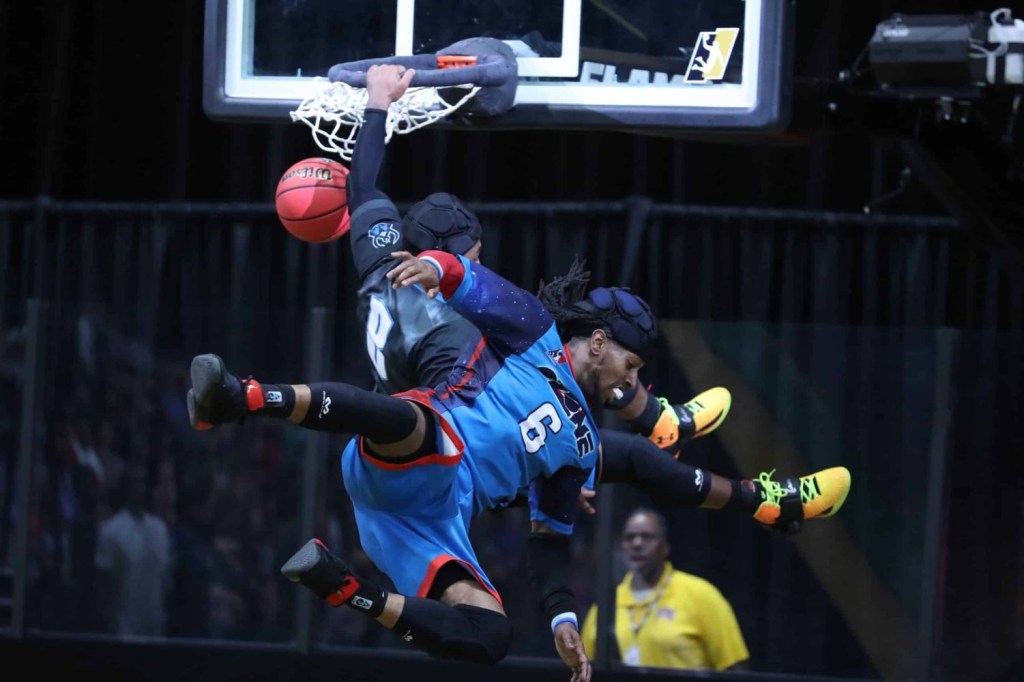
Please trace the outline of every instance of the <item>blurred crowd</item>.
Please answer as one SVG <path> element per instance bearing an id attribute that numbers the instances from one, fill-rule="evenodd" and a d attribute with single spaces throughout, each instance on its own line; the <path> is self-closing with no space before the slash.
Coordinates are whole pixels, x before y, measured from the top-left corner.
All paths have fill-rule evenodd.
<path id="1" fill-rule="evenodd" d="M 188 358 L 177 348 L 162 352 L 117 335 L 97 319 L 77 315 L 49 341 L 64 351 L 42 355 L 30 491 L 27 627 L 49 632 L 103 633 L 120 637 L 172 637 L 279 642 L 293 640 L 299 590 L 280 574 L 279 567 L 306 540 L 300 527 L 303 465 L 309 433 L 283 422 L 260 420 L 198 433 L 189 426 L 184 399 L 188 388 Z M 553 657 L 549 636 L 531 639 L 530 632 L 545 632 L 519 563 L 529 522 L 524 507 L 481 516 L 473 530 L 480 554 L 521 633 L 517 653 Z M 19 496 L 16 486 L 25 344 L 18 332 L 9 332 L 0 348 L 2 427 L 0 446 L 0 566 L 11 566 Z M 315 535 L 366 572 L 376 572 L 360 549 L 337 458 L 348 436 L 330 437 L 322 467 Z M 315 637 L 324 645 L 403 646 L 392 634 L 342 610 L 315 603 Z M 363 371 L 358 357 L 343 367 L 348 373 Z M 585 597 L 591 588 L 584 580 L 578 587 Z"/>

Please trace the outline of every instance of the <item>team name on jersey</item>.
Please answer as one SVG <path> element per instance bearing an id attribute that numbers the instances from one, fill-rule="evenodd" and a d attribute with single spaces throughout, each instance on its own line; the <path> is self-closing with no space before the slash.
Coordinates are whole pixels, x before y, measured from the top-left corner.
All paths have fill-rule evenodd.
<path id="1" fill-rule="evenodd" d="M 583 406 L 563 383 L 561 383 L 553 369 L 545 367 L 538 368 L 547 380 L 559 403 L 572 424 L 579 456 L 583 457 L 593 451 L 595 447 L 595 438 L 592 430 L 587 422 L 586 410 Z"/>

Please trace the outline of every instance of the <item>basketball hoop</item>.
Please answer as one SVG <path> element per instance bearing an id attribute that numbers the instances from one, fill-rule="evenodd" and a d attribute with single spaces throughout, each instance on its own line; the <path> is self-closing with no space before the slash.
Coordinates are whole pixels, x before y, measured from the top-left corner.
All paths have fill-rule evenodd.
<path id="1" fill-rule="evenodd" d="M 351 160 L 357 132 L 364 121 L 363 114 L 367 101 L 366 72 L 374 64 L 398 64 L 416 71 L 406 93 L 389 108 L 386 120 L 386 143 L 395 134 L 406 134 L 449 116 L 461 108 L 467 117 L 493 117 L 508 111 L 514 103 L 518 72 L 514 51 L 503 41 L 490 38 L 470 38 L 453 44 L 437 53 L 363 60 L 338 64 L 329 69 L 327 78 L 314 79 L 321 85 L 319 92 L 303 101 L 290 115 L 293 122 L 301 122 L 310 127 L 315 143 L 324 151 L 337 154 L 347 161 Z"/>

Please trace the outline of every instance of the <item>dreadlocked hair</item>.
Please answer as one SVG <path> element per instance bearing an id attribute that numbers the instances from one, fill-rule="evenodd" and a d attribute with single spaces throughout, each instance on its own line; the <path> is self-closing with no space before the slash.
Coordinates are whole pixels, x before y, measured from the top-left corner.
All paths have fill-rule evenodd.
<path id="1" fill-rule="evenodd" d="M 602 329 L 609 338 L 628 350 L 644 358 L 657 334 L 656 321 L 650 306 L 626 287 L 600 287 L 587 292 L 591 274 L 584 269 L 583 262 L 576 257 L 568 273 L 548 283 L 542 282 L 537 296 L 553 316 L 560 339 L 566 342 L 577 336 L 584 337 L 591 335 L 595 329 Z"/>
<path id="2" fill-rule="evenodd" d="M 593 315 L 573 305 L 584 299 L 592 275 L 585 267 L 585 261 L 576 256 L 567 273 L 557 277 L 549 283 L 541 279 L 537 296 L 553 317 L 560 335 L 565 339 L 567 331 L 581 322 L 587 323 L 593 321 Z"/>

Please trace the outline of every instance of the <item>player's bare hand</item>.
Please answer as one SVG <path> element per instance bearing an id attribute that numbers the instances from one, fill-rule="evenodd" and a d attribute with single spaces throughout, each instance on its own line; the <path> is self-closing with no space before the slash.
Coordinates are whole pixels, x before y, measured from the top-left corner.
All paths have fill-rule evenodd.
<path id="1" fill-rule="evenodd" d="M 581 486 L 578 501 L 579 507 L 586 513 L 589 515 L 594 515 L 597 511 L 589 501 L 596 496 L 596 490 L 591 489 Z"/>
<path id="2" fill-rule="evenodd" d="M 571 622 L 562 622 L 556 628 L 554 634 L 555 646 L 560 657 L 572 671 L 571 682 L 589 682 L 592 674 L 591 663 L 586 653 L 579 632 Z"/>
<path id="3" fill-rule="evenodd" d="M 374 64 L 369 67 L 366 76 L 367 102 L 366 107 L 385 110 L 393 103 L 399 100 L 405 93 L 408 88 L 415 73 L 414 69 L 410 69 L 398 64 Z"/>
<path id="4" fill-rule="evenodd" d="M 386 277 L 392 281 L 392 288 L 397 289 L 408 286 L 419 285 L 431 299 L 439 293 L 439 273 L 437 268 L 429 262 L 420 259 L 406 251 L 391 252 L 392 257 L 403 261 L 387 273 Z"/>

